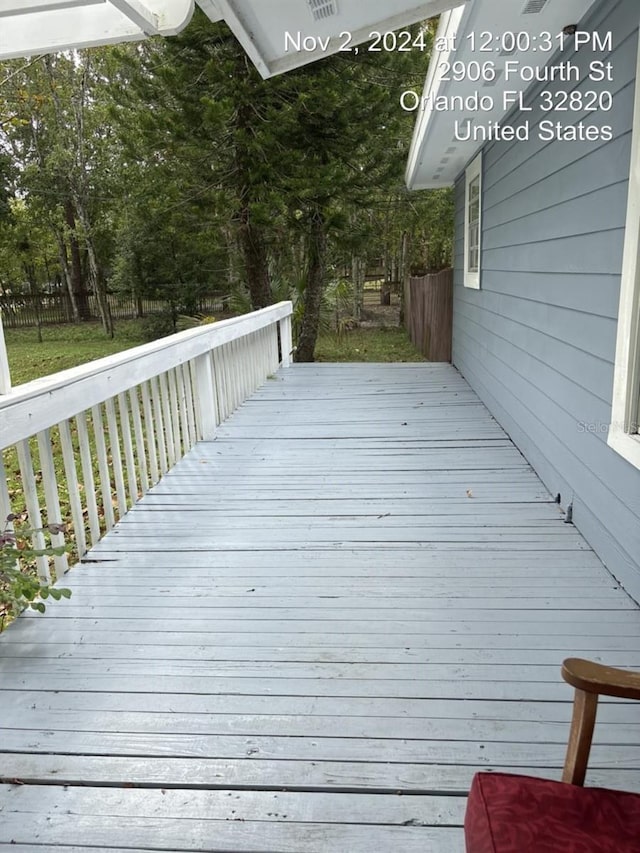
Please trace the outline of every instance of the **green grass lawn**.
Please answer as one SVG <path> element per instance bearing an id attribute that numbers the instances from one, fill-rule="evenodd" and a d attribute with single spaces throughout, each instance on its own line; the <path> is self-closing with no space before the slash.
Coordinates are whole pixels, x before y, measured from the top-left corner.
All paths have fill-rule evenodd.
<path id="1" fill-rule="evenodd" d="M 145 338 L 139 323 L 135 321 L 119 321 L 116 326 L 115 339 L 107 338 L 98 323 L 73 324 L 42 327 L 43 343 L 38 342 L 36 329 L 5 329 L 5 335 L 13 386 L 100 358 L 143 343 Z M 337 334 L 326 334 L 320 337 L 316 351 L 317 361 L 325 362 L 412 362 L 425 360 L 411 344 L 404 329 L 388 327 L 376 329 L 357 329 Z"/>
<path id="2" fill-rule="evenodd" d="M 411 362 L 424 361 L 424 357 L 418 352 L 409 339 L 404 329 L 397 327 L 384 327 L 368 329 L 359 328 L 339 334 L 327 334 L 320 337 L 316 349 L 316 360 L 322 362 Z"/>
<path id="3" fill-rule="evenodd" d="M 143 343 L 144 339 L 139 324 L 135 321 L 119 321 L 116 328 L 115 338 L 112 340 L 106 337 L 99 323 L 90 323 L 47 326 L 42 328 L 43 343 L 39 343 L 36 328 L 16 329 L 5 329 L 5 337 L 13 386 L 100 358 Z"/>

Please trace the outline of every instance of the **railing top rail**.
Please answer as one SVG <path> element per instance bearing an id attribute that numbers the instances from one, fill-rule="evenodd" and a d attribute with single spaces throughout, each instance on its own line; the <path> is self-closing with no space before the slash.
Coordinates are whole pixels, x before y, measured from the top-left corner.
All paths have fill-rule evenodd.
<path id="1" fill-rule="evenodd" d="M 189 330 L 17 386 L 5 395 L 0 396 L 0 448 L 4 448 L 48 428 L 143 382 L 216 348 L 291 316 L 293 303 L 287 301 L 238 317 Z"/>

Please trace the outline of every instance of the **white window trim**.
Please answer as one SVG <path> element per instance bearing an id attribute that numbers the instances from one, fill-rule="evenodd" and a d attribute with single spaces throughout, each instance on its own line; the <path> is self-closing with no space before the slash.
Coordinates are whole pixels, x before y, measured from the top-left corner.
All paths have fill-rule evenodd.
<path id="1" fill-rule="evenodd" d="M 482 245 L 482 152 L 480 152 L 468 166 L 465 172 L 465 212 L 464 235 L 464 286 L 469 288 L 480 289 L 480 280 Z M 479 256 L 478 271 L 473 271 L 469 270 L 468 262 L 469 260 L 468 246 L 469 230 L 469 192 L 470 184 L 477 176 L 479 179 L 479 194 L 480 198 L 479 211 L 479 227 L 478 246 Z"/>
<path id="2" fill-rule="evenodd" d="M 608 444 L 634 466 L 640 468 L 640 439 L 638 422 L 640 418 L 640 47 L 639 43 L 637 69 L 630 173 L 618 322 L 611 423 L 608 435 Z"/>

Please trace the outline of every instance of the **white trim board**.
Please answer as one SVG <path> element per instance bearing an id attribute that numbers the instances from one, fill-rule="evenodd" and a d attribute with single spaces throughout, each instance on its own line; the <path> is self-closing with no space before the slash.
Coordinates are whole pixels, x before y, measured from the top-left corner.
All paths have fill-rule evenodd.
<path id="1" fill-rule="evenodd" d="M 467 166 L 465 173 L 465 213 L 464 236 L 464 286 L 473 289 L 480 289 L 482 243 L 482 201 L 483 189 L 482 150 Z M 470 184 L 477 178 L 479 179 L 478 191 L 479 195 L 478 228 L 478 269 L 474 270 L 469 270 L 469 228 L 470 224 L 469 209 Z"/>
<path id="2" fill-rule="evenodd" d="M 611 423 L 608 435 L 608 445 L 632 464 L 640 469 L 640 438 L 638 425 L 640 401 L 640 47 L 639 43 L 633 127 L 633 134 L 629 181 L 629 188 L 618 320 Z"/>

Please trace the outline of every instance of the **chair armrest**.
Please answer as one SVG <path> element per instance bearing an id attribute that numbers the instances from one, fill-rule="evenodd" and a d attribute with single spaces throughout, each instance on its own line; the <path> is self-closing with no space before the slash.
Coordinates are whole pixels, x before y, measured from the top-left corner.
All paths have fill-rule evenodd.
<path id="1" fill-rule="evenodd" d="M 575 688 L 573 712 L 569 739 L 562 780 L 575 785 L 583 785 L 585 778 L 597 712 L 599 694 L 623 698 L 640 700 L 640 673 L 601 665 L 590 661 L 571 657 L 563 662 L 561 671 L 563 679 Z"/>
<path id="2" fill-rule="evenodd" d="M 640 700 L 640 673 L 601 665 L 590 661 L 576 658 L 565 659 L 562 665 L 562 676 L 567 683 L 584 692 L 630 699 Z"/>

